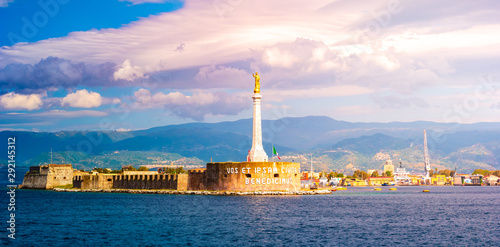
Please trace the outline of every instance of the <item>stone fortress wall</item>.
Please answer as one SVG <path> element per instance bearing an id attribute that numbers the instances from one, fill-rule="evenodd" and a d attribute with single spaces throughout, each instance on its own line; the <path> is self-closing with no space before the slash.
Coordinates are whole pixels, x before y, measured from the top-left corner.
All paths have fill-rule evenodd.
<path id="1" fill-rule="evenodd" d="M 69 164 L 48 164 L 50 165 L 34 166 L 30 167 L 30 170 L 26 174 L 23 180 L 22 187 L 32 189 L 52 189 L 58 186 L 64 186 L 72 183 L 73 179 L 73 167 Z"/>
<path id="2" fill-rule="evenodd" d="M 86 189 L 152 189 L 185 190 L 232 191 L 300 191 L 300 164 L 288 162 L 225 162 L 223 163 L 208 163 L 206 168 L 189 170 L 189 174 L 161 174 L 155 171 L 125 171 L 119 174 L 105 173 L 92 173 L 73 170 L 71 165 L 54 165 L 30 167 L 30 171 L 25 176 L 22 187 L 30 189 L 51 189 L 61 186 L 73 185 L 73 188 Z"/>
<path id="3" fill-rule="evenodd" d="M 120 174 L 75 174 L 73 181 L 73 187 L 83 189 L 160 189 L 183 190 L 187 189 L 188 174 L 160 174 L 157 172 L 138 171 L 130 172 L 126 171 Z"/>
<path id="4" fill-rule="evenodd" d="M 86 189 L 159 189 L 182 190 L 187 190 L 188 174 L 161 174 L 155 171 L 125 171 L 119 174 L 99 173 L 92 173 L 73 170 L 72 165 L 68 164 L 64 165 L 60 165 L 50 164 L 51 165 L 35 166 L 30 167 L 30 171 L 26 173 L 23 181 L 22 188 L 31 189 L 53 189 L 59 186 L 66 186 L 71 185 L 75 188 Z"/>
<path id="5" fill-rule="evenodd" d="M 200 169 L 193 170 L 189 172 L 188 186 L 188 190 L 230 191 L 300 191 L 300 164 L 288 162 L 225 162 L 223 163 L 208 163 L 206 170 Z"/>

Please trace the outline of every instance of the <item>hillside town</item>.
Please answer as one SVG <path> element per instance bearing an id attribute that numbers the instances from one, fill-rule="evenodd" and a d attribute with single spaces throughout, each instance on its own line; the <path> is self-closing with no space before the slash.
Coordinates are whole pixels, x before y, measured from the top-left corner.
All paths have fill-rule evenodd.
<path id="1" fill-rule="evenodd" d="M 372 169 L 365 171 L 357 170 L 351 175 L 347 175 L 333 171 L 327 171 L 315 172 L 310 170 L 301 172 L 301 188 L 308 189 L 322 188 L 336 186 L 358 187 L 367 186 L 415 186 L 424 185 L 443 186 L 447 185 L 460 186 L 496 186 L 500 185 L 500 170 L 492 171 L 477 169 L 470 174 L 463 174 L 448 170 L 430 170 L 429 177 L 418 174 L 410 174 L 403 166 L 401 162 L 397 165 L 394 165 L 391 160 L 386 160 L 383 171 L 379 171 Z"/>

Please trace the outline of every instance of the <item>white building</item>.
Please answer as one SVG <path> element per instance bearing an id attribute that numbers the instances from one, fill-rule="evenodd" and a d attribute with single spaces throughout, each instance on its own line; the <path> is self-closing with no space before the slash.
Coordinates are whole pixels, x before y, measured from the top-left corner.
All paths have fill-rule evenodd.
<path id="1" fill-rule="evenodd" d="M 340 183 L 342 179 L 343 178 L 336 177 L 332 177 L 329 182 L 329 186 L 338 186 Z"/>
<path id="2" fill-rule="evenodd" d="M 412 184 L 412 180 L 409 176 L 409 172 L 407 172 L 405 168 L 403 168 L 401 163 L 400 161 L 400 166 L 396 168 L 396 172 L 395 170 L 394 175 L 395 184 L 398 185 L 410 185 Z"/>

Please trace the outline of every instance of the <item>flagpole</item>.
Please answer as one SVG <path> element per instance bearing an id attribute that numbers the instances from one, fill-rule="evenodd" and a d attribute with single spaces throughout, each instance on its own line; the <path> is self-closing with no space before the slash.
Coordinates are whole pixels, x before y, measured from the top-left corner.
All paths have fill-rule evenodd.
<path id="1" fill-rule="evenodd" d="M 272 142 L 272 160 L 274 163 L 274 145 Z"/>

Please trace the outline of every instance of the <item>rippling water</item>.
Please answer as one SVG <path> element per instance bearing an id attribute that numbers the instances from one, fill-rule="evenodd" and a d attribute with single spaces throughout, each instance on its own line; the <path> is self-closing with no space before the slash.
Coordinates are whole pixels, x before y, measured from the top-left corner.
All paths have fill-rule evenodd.
<path id="1" fill-rule="evenodd" d="M 315 246 L 371 246 L 452 246 L 463 245 L 486 246 L 500 246 L 500 187 L 421 187 L 397 187 L 398 191 L 389 191 L 386 186 L 380 191 L 374 191 L 369 188 L 350 188 L 346 191 L 337 191 L 330 195 L 316 196 L 208 196 L 86 193 L 68 193 L 32 190 L 17 190 L 16 237 L 15 241 L 7 240 L 5 229 L 1 237 L 2 244 L 49 246 L 137 245 L 148 246 L 154 245 L 175 246 L 277 245 L 284 246 L 306 245 Z M 2 220 L 7 218 L 7 208 L 3 206 Z M 432 193 L 423 193 L 422 189 L 430 189 Z"/>

